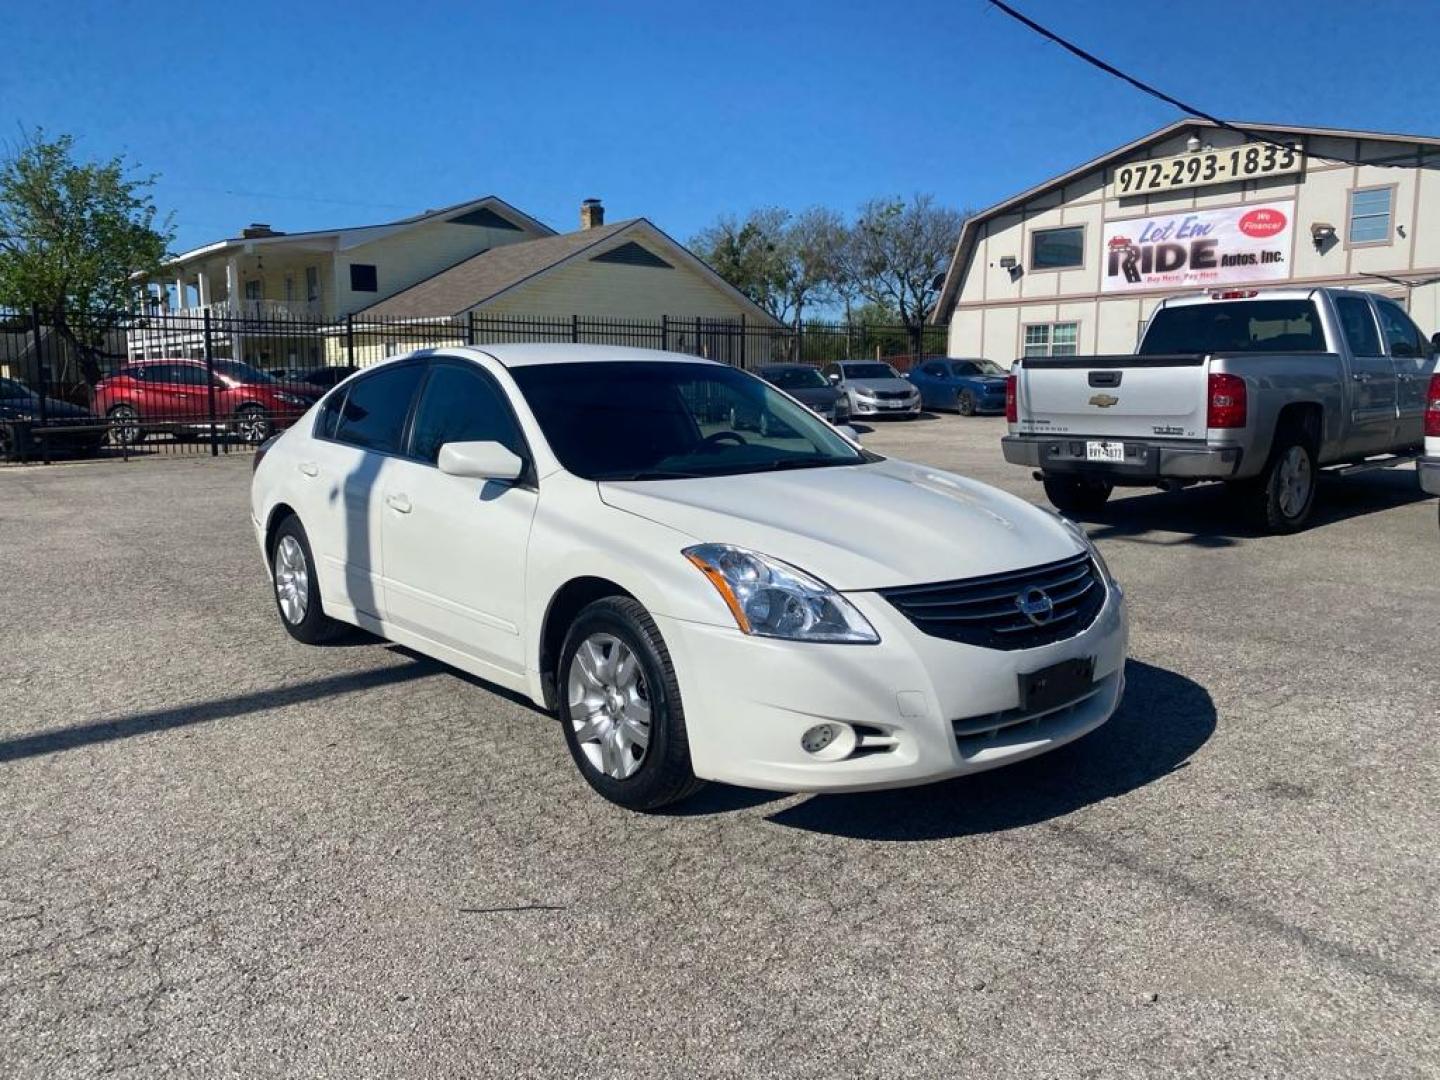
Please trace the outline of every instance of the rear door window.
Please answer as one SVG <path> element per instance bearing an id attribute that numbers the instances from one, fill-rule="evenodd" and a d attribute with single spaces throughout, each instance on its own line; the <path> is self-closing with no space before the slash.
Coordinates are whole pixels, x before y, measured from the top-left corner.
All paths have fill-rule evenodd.
<path id="1" fill-rule="evenodd" d="M 1386 343 L 1392 357 L 1414 358 L 1424 356 L 1426 352 L 1423 335 L 1402 309 L 1392 301 L 1377 298 L 1376 308 Z"/>
<path id="2" fill-rule="evenodd" d="M 1381 356 L 1380 340 L 1369 303 L 1360 297 L 1337 297 L 1335 303 L 1343 334 L 1353 356 Z"/>
<path id="3" fill-rule="evenodd" d="M 392 454 L 399 453 L 412 399 L 424 369 L 420 363 L 406 363 L 387 366 L 352 382 L 343 405 L 334 438 L 338 441 L 373 451 Z"/>

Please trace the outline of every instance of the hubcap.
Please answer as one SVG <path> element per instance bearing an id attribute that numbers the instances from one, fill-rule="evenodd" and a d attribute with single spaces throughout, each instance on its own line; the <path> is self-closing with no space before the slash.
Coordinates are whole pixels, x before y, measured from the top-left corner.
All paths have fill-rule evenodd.
<path id="1" fill-rule="evenodd" d="M 132 443 L 138 438 L 138 424 L 136 420 L 136 414 L 128 408 L 116 409 L 112 415 L 115 425 L 114 429 L 117 440 L 122 443 Z"/>
<path id="2" fill-rule="evenodd" d="M 590 765 L 610 778 L 623 781 L 634 775 L 643 762 L 651 733 L 651 707 L 639 661 L 631 649 L 612 634 L 596 633 L 587 638 L 575 653 L 568 674 L 568 718 L 578 743 Z"/>
<path id="3" fill-rule="evenodd" d="M 283 617 L 292 625 L 297 625 L 304 620 L 308 607 L 308 568 L 303 549 L 294 536 L 286 535 L 281 540 L 276 550 L 274 572 L 276 594 Z"/>
<path id="4" fill-rule="evenodd" d="M 269 424 L 267 419 L 263 414 L 255 412 L 241 414 L 238 422 L 238 426 L 241 437 L 244 441 L 251 443 L 261 442 L 267 437 Z"/>
<path id="5" fill-rule="evenodd" d="M 1279 498 L 1280 508 L 1286 517 L 1293 518 L 1302 513 L 1307 503 L 1312 482 L 1312 472 L 1308 456 L 1301 447 L 1292 446 L 1287 451 L 1281 463 L 1279 478 Z"/>

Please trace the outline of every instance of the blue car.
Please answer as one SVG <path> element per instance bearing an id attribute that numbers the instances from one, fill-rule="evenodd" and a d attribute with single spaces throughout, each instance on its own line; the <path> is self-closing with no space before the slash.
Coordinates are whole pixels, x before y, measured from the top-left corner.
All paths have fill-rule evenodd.
<path id="1" fill-rule="evenodd" d="M 963 415 L 974 415 L 980 413 L 1004 413 L 1005 407 L 1006 370 L 989 360 L 928 357 L 912 368 L 907 377 L 920 392 L 923 408 L 952 409 Z"/>

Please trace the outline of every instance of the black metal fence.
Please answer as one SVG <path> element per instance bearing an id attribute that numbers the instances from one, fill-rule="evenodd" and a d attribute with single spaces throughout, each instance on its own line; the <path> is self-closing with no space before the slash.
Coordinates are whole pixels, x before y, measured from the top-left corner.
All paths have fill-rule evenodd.
<path id="1" fill-rule="evenodd" d="M 220 454 L 247 448 L 295 419 L 344 374 L 413 349 L 512 342 L 571 342 L 666 350 L 706 357 L 748 369 L 784 361 L 820 366 L 843 359 L 887 359 L 904 371 L 913 356 L 945 353 L 944 329 L 808 321 L 797 327 L 700 316 L 643 319 L 584 316 L 520 316 L 479 314 L 421 319 L 346 318 L 329 322 L 295 318 L 271 306 L 217 305 L 211 310 L 61 319 L 39 312 L 0 312 L 0 461 L 48 461 L 64 456 L 132 457 L 182 453 Z"/>

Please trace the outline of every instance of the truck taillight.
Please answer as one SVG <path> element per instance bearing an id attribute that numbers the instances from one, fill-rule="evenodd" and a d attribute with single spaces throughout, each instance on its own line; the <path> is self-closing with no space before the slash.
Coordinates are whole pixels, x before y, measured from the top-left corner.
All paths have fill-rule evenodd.
<path id="1" fill-rule="evenodd" d="M 1245 426 L 1247 413 L 1247 397 L 1245 381 L 1240 377 L 1232 374 L 1210 373 L 1208 381 L 1207 427 L 1214 429 L 1239 428 Z"/>
<path id="2" fill-rule="evenodd" d="M 1008 423 L 1018 423 L 1018 408 L 1017 375 L 1013 372 L 1007 375 L 1005 391 L 1005 415 Z"/>
<path id="3" fill-rule="evenodd" d="M 1435 374 L 1430 377 L 1426 401 L 1426 406 L 1424 420 L 1424 434 L 1428 437 L 1440 437 L 1440 374 Z"/>

